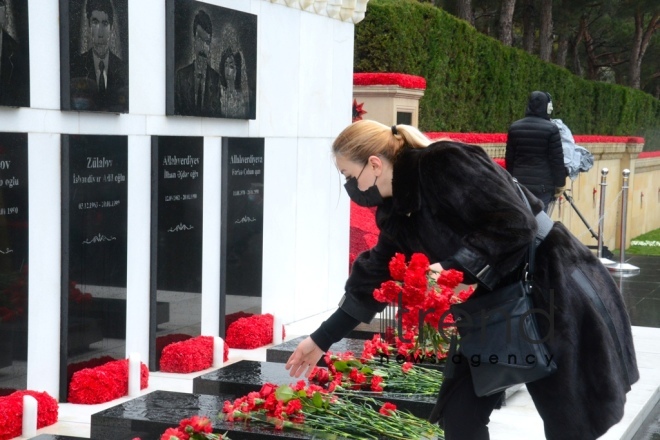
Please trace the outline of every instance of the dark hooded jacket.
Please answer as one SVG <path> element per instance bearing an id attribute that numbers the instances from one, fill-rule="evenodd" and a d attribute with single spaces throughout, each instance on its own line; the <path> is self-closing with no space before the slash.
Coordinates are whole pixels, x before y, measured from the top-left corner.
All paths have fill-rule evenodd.
<path id="1" fill-rule="evenodd" d="M 560 134 L 556 125 L 551 122 L 547 110 L 550 99 L 547 93 L 536 91 L 531 93 L 524 118 L 514 122 L 509 128 L 505 155 L 506 167 L 510 174 L 537 196 L 543 193 L 554 193 L 556 188 L 564 187 L 567 173 L 564 164 L 563 152 Z"/>
<path id="2" fill-rule="evenodd" d="M 408 256 L 416 252 L 425 253 L 431 262 L 440 262 L 444 268 L 455 268 L 464 272 L 466 283 L 479 283 L 474 295 L 488 295 L 492 289 L 515 280 L 520 274 L 520 266 L 537 229 L 534 215 L 542 209 L 542 203 L 523 188 L 534 214 L 524 203 L 509 173 L 495 163 L 481 147 L 446 141 L 441 141 L 422 149 L 405 148 L 394 162 L 393 195 L 378 207 L 376 219 L 380 232 L 376 246 L 358 256 L 353 266 L 339 310 L 311 336 L 317 345 L 324 335 L 337 341 L 351 329 L 341 328 L 334 317 L 344 314 L 353 320 L 353 326 L 359 321 L 368 322 L 385 307 L 373 298 L 373 290 L 390 278 L 388 263 L 397 251 Z M 558 366 L 557 372 L 549 377 L 526 385 L 543 420 L 548 439 L 575 440 L 596 439 L 622 418 L 627 390 L 639 378 L 628 315 L 620 293 L 610 274 L 590 250 L 577 239 L 558 221 L 537 249 L 534 297 L 536 307 L 551 310 L 554 315 L 553 330 L 545 320 L 538 320 L 542 335 L 553 334 L 546 344 Z M 606 310 L 605 317 L 589 293 L 595 294 Z M 451 395 L 445 400 L 451 404 Z"/>

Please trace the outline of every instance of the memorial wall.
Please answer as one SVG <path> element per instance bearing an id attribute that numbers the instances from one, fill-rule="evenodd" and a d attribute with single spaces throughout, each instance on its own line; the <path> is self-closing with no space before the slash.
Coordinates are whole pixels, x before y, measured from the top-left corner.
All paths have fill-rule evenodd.
<path id="1" fill-rule="evenodd" d="M 0 8 L 3 41 L 0 68 L 0 392 L 26 388 L 45 391 L 67 401 L 67 370 L 102 357 L 123 358 L 135 352 L 156 372 L 161 340 L 178 336 L 223 335 L 225 315 L 241 311 L 278 314 L 287 324 L 334 308 L 341 297 L 348 268 L 348 203 L 329 153 L 333 137 L 351 121 L 353 22 L 349 19 L 262 0 L 60 0 L 56 2 L 6 0 Z"/>

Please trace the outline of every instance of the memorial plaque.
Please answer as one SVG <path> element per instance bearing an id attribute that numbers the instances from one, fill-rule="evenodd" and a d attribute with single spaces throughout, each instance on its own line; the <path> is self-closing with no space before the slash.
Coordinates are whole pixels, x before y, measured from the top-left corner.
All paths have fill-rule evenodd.
<path id="1" fill-rule="evenodd" d="M 173 115 L 244 119 L 255 119 L 256 112 L 257 44 L 257 15 L 251 14 L 192 0 L 166 0 L 166 114 Z"/>
<path id="2" fill-rule="evenodd" d="M 0 105 L 4 106 L 25 107 L 30 107 L 30 86 L 28 6 L 26 0 L 2 0 L 0 6 Z"/>
<path id="3" fill-rule="evenodd" d="M 178 137 L 160 136 L 152 138 L 152 153 L 157 162 L 152 170 L 157 173 L 157 186 L 151 190 L 155 202 L 152 217 L 155 221 L 156 239 L 156 258 L 155 265 L 158 290 L 180 291 L 200 293 L 201 289 L 203 182 L 203 137 Z"/>
<path id="4" fill-rule="evenodd" d="M 60 0 L 60 53 L 61 109 L 68 110 L 125 113 L 129 112 L 128 39 L 128 0 Z M 144 72 L 145 76 L 154 72 Z"/>
<path id="5" fill-rule="evenodd" d="M 127 136 L 62 135 L 62 338 L 61 393 L 66 397 L 66 366 L 69 362 L 85 360 L 78 355 L 91 351 L 90 344 L 101 342 L 89 356 L 111 355 L 124 358 L 123 346 L 115 341 L 125 339 L 127 244 Z M 110 344 L 109 338 L 116 340 Z"/>
<path id="6" fill-rule="evenodd" d="M 262 362 L 243 360 L 193 379 L 193 394 L 209 394 L 214 395 L 231 394 L 244 395 L 251 391 L 259 391 L 265 382 L 279 385 L 292 384 L 301 379 L 291 378 L 288 372 L 281 363 Z M 421 418 L 428 418 L 437 400 L 437 395 L 418 395 L 406 393 L 391 393 L 386 391 L 381 393 L 366 392 L 365 394 L 377 400 L 394 403 L 398 409 L 407 411 Z"/>
<path id="7" fill-rule="evenodd" d="M 8 390 L 25 389 L 27 385 L 25 364 L 27 349 L 28 297 L 28 227 L 29 223 L 28 210 L 28 170 L 27 133 L 0 133 L 0 369 L 11 366 L 0 375 L 0 388 Z"/>
<path id="8" fill-rule="evenodd" d="M 203 220 L 203 137 L 153 136 L 152 141 L 152 201 L 151 298 L 152 328 L 150 358 L 150 369 L 159 370 L 158 337 L 174 333 L 195 336 L 201 334 L 201 293 Z M 167 310 L 167 320 L 162 319 L 165 306 Z"/>
<path id="9" fill-rule="evenodd" d="M 307 439 L 312 438 L 309 433 L 297 431 L 279 431 L 271 426 L 255 423 L 247 424 L 241 421 L 235 422 L 226 422 L 219 418 L 225 400 L 234 400 L 243 395 L 200 395 L 162 391 L 155 391 L 91 415 L 91 438 L 97 440 L 130 440 L 138 436 L 141 440 L 159 440 L 167 428 L 178 426 L 180 421 L 196 415 L 209 418 L 213 426 L 213 433 L 227 433 L 231 439 L 249 440 L 266 439 Z"/>
<path id="10" fill-rule="evenodd" d="M 221 260 L 221 312 L 220 335 L 224 336 L 225 300 L 227 295 L 261 297 L 262 281 L 263 235 L 264 161 L 264 138 L 223 138 L 222 147 L 222 167 Z"/>

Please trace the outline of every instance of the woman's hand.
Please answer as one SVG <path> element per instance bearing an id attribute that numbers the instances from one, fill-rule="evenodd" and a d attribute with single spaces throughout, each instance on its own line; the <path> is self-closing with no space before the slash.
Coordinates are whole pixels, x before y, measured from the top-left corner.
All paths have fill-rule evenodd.
<path id="1" fill-rule="evenodd" d="M 308 377 L 313 369 L 324 354 L 323 352 L 309 336 L 299 344 L 290 357 L 287 362 L 285 368 L 290 371 L 290 376 L 295 377 L 300 377 L 305 371 L 305 376 Z"/>

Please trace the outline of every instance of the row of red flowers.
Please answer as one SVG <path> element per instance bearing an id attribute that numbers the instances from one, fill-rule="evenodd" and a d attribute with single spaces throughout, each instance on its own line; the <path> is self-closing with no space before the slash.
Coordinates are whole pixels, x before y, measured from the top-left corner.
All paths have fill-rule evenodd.
<path id="1" fill-rule="evenodd" d="M 38 392 L 27 390 L 21 390 L 0 398 L 0 440 L 12 439 L 21 435 L 22 431 L 23 403 L 23 396 L 28 395 L 34 397 L 37 401 L 37 429 L 54 424 L 58 419 L 58 402 L 46 392 Z"/>
<path id="2" fill-rule="evenodd" d="M 425 135 L 432 140 L 437 140 L 445 138 L 465 143 L 476 144 L 490 143 L 505 144 L 507 141 L 507 133 L 469 133 L 447 132 L 426 132 Z M 584 135 L 574 135 L 575 142 L 579 144 L 584 143 L 644 143 L 644 138 L 640 137 L 620 136 Z"/>
<path id="3" fill-rule="evenodd" d="M 397 85 L 404 88 L 417 89 L 426 89 L 426 81 L 424 77 L 407 74 L 397 73 L 353 73 L 353 84 L 358 86 L 381 85 Z"/>
<path id="4" fill-rule="evenodd" d="M 199 336 L 167 345 L 163 350 L 160 359 L 160 370 L 164 372 L 181 373 L 189 373 L 203 370 L 209 368 L 213 365 L 214 338 L 210 336 Z M 223 347 L 223 361 L 228 361 L 229 346 L 225 343 Z"/>
<path id="5" fill-rule="evenodd" d="M 255 315 L 239 318 L 228 327 L 225 342 L 229 347 L 239 349 L 254 349 L 272 343 L 273 337 L 274 318 L 272 314 Z M 285 338 L 285 329 L 282 325 L 282 337 Z"/>
<path id="6" fill-rule="evenodd" d="M 74 373 L 69 385 L 68 402 L 80 404 L 95 404 L 107 402 L 127 395 L 128 391 L 128 359 L 120 359 L 122 360 L 111 361 L 94 368 L 85 368 Z M 147 388 L 148 384 L 149 372 L 147 366 L 141 362 L 140 379 L 140 389 Z"/>

